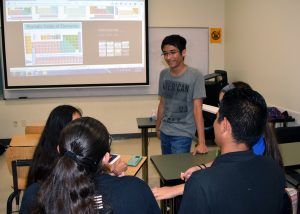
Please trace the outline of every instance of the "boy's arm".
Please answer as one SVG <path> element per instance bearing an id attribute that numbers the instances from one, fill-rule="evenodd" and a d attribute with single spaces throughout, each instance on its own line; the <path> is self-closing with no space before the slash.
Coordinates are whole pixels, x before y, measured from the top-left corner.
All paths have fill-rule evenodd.
<path id="1" fill-rule="evenodd" d="M 202 99 L 194 99 L 193 103 L 194 105 L 194 120 L 195 120 L 198 137 L 198 143 L 194 150 L 193 155 L 194 155 L 198 153 L 207 153 L 208 151 L 205 140 L 204 127 L 204 121 L 202 111 Z"/>
<path id="2" fill-rule="evenodd" d="M 157 113 L 156 128 L 156 133 L 158 138 L 160 138 L 160 126 L 162 117 L 163 111 L 164 106 L 163 97 L 160 97 L 160 101 L 158 107 Z"/>

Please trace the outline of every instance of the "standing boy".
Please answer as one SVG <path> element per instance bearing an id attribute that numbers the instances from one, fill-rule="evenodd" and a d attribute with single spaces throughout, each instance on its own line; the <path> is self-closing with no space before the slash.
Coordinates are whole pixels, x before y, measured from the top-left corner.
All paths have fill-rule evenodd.
<path id="1" fill-rule="evenodd" d="M 164 38 L 161 45 L 162 55 L 169 67 L 161 71 L 159 83 L 159 92 L 160 100 L 157 113 L 157 118 L 156 127 L 157 135 L 161 140 L 161 148 L 163 154 L 182 153 L 190 152 L 192 140 L 197 129 L 198 137 L 198 143 L 193 153 L 207 153 L 207 148 L 205 143 L 204 128 L 204 124 L 202 112 L 202 101 L 206 96 L 204 79 L 202 74 L 197 70 L 188 66 L 183 62 L 186 55 L 186 39 L 178 35 L 171 35 Z"/>

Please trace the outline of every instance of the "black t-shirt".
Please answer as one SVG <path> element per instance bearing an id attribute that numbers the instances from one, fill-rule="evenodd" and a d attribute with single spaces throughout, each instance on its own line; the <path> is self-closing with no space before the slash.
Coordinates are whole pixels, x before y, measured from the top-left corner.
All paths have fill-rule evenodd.
<path id="1" fill-rule="evenodd" d="M 96 177 L 95 180 L 96 191 L 96 195 L 102 195 L 103 204 L 105 209 L 112 209 L 113 214 L 155 214 L 159 214 L 161 213 L 157 203 L 149 187 L 145 182 L 138 178 L 133 176 L 126 176 L 120 177 L 112 176 L 107 174 L 103 174 Z M 20 212 L 21 214 L 25 214 L 29 213 L 31 206 L 35 204 L 40 186 L 38 183 L 34 183 L 27 188 L 22 199 L 22 202 Z M 101 213 L 105 210 L 99 210 L 99 213 Z"/>
<path id="2" fill-rule="evenodd" d="M 246 152 L 234 152 L 225 154 L 217 157 L 213 164 L 210 168 L 193 173 L 185 186 L 183 198 L 180 207 L 179 214 L 192 213 L 219 214 L 254 214 L 252 213 L 261 214 L 271 213 L 273 214 L 280 213 L 282 208 L 285 184 L 285 179 L 283 170 L 279 167 L 278 163 L 271 159 L 266 157 L 254 155 L 251 151 Z"/>
<path id="3" fill-rule="evenodd" d="M 157 203 L 149 187 L 145 182 L 138 178 L 133 176 L 126 176 L 120 177 L 112 176 L 107 174 L 103 174 L 103 175 L 96 177 L 95 182 L 97 194 L 102 194 L 103 203 L 109 206 L 113 209 L 114 214 L 151 214 L 159 214 L 161 213 Z"/>

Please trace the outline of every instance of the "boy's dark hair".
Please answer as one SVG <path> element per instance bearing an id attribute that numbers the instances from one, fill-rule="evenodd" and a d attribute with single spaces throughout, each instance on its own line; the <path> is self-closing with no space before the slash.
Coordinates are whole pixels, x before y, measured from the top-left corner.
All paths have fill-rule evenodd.
<path id="1" fill-rule="evenodd" d="M 177 47 L 181 54 L 183 50 L 186 49 L 186 39 L 183 37 L 179 35 L 170 35 L 166 37 L 165 37 L 162 42 L 161 47 L 162 52 L 165 45 L 171 45 Z"/>
<path id="2" fill-rule="evenodd" d="M 220 104 L 219 115 L 218 122 L 222 121 L 225 116 L 231 125 L 233 134 L 233 138 L 239 143 L 244 143 L 250 148 L 254 145 L 262 134 L 267 122 L 267 106 L 265 101 L 263 97 L 257 92 L 253 90 L 249 89 L 240 89 L 236 88 L 226 92 Z"/>

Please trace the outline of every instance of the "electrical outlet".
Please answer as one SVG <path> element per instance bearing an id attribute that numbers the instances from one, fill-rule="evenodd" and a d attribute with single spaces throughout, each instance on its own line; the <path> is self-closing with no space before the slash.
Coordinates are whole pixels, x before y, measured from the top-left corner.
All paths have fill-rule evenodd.
<path id="1" fill-rule="evenodd" d="M 21 125 L 22 127 L 26 127 L 27 122 L 25 121 L 27 120 L 21 120 Z"/>
<path id="2" fill-rule="evenodd" d="M 13 121 L 13 125 L 16 129 L 18 126 L 18 121 Z"/>

